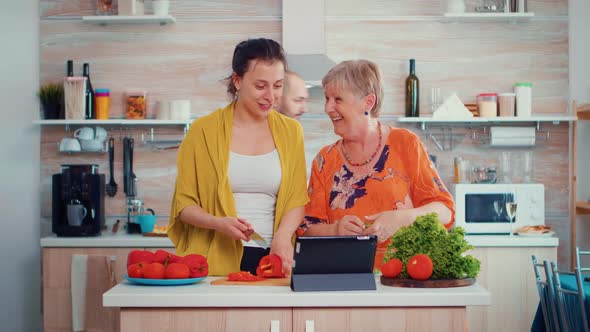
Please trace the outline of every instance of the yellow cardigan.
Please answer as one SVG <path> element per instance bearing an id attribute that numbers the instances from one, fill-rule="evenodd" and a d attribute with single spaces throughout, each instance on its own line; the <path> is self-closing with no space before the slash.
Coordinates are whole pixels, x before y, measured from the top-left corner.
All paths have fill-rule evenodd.
<path id="1" fill-rule="evenodd" d="M 197 253 L 207 257 L 210 275 L 226 275 L 231 272 L 239 271 L 243 250 L 241 241 L 232 239 L 223 233 L 186 224 L 178 219 L 179 213 L 187 206 L 199 206 L 212 215 L 220 217 L 227 216 L 237 217 L 233 195 L 228 177 L 228 167 L 234 109 L 234 102 L 225 107 L 194 121 L 180 147 L 177 161 L 178 173 L 172 202 L 167 234 L 175 246 L 177 255 Z M 268 118 L 269 126 L 279 155 L 282 175 L 275 208 L 274 230 L 276 231 L 284 214 L 293 208 L 303 206 L 309 201 L 306 188 L 306 168 L 304 150 L 303 132 L 299 122 L 272 110 Z"/>

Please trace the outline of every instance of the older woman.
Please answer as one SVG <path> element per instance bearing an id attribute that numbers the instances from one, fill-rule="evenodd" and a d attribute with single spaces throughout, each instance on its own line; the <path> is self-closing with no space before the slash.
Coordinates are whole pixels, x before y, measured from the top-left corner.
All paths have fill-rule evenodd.
<path id="1" fill-rule="evenodd" d="M 380 73 L 376 64 L 366 60 L 342 62 L 329 71 L 322 81 L 325 93 L 325 111 L 332 121 L 335 133 L 343 138 L 321 149 L 313 161 L 308 191 L 310 200 L 305 209 L 305 219 L 298 232 L 307 236 L 344 235 L 377 235 L 379 240 L 374 267 L 379 268 L 382 263 L 389 239 L 400 227 L 413 223 L 417 216 L 432 212 L 437 212 L 441 221 L 448 229 L 453 225 L 454 203 L 452 197 L 443 184 L 435 168 L 429 159 L 425 146 L 415 134 L 408 130 L 382 125 L 379 121 L 383 92 Z"/>

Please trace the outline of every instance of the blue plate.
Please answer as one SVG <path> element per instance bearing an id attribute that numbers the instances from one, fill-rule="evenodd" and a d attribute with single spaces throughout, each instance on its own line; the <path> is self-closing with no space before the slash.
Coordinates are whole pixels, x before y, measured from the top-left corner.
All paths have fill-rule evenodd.
<path id="1" fill-rule="evenodd" d="M 184 285 L 197 283 L 205 279 L 206 277 L 197 278 L 175 279 L 158 279 L 136 278 L 132 278 L 125 274 L 124 277 L 127 280 L 134 283 L 145 285 L 167 286 L 180 285 Z"/>

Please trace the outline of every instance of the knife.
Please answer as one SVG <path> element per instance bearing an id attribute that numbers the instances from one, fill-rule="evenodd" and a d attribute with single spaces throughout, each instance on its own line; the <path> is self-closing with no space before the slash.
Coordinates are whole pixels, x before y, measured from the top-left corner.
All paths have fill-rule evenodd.
<path id="1" fill-rule="evenodd" d="M 263 248 L 267 248 L 268 246 L 267 242 L 261 235 L 256 232 L 252 232 L 254 233 L 250 234 L 250 239 L 253 241 L 258 245 Z"/>

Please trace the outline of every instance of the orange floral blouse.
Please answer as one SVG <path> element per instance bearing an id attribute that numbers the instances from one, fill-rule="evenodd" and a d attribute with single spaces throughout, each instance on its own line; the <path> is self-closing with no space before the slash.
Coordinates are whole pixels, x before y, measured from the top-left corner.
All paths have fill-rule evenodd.
<path id="1" fill-rule="evenodd" d="M 452 211 L 453 220 L 444 226 L 448 229 L 453 226 L 454 218 L 454 202 L 452 196 L 445 187 L 429 157 L 426 148 L 417 135 L 407 129 L 391 128 L 387 141 L 377 162 L 369 174 L 356 175 L 349 168 L 337 147 L 338 142 L 323 148 L 314 159 L 308 189 L 310 200 L 305 209 L 305 219 L 298 231 L 298 235 L 303 235 L 312 224 L 333 224 L 346 215 L 355 215 L 364 221 L 364 217 L 383 211 L 419 207 L 435 201 L 441 202 Z M 375 270 L 382 265 L 389 241 L 378 244 L 375 262 Z"/>

